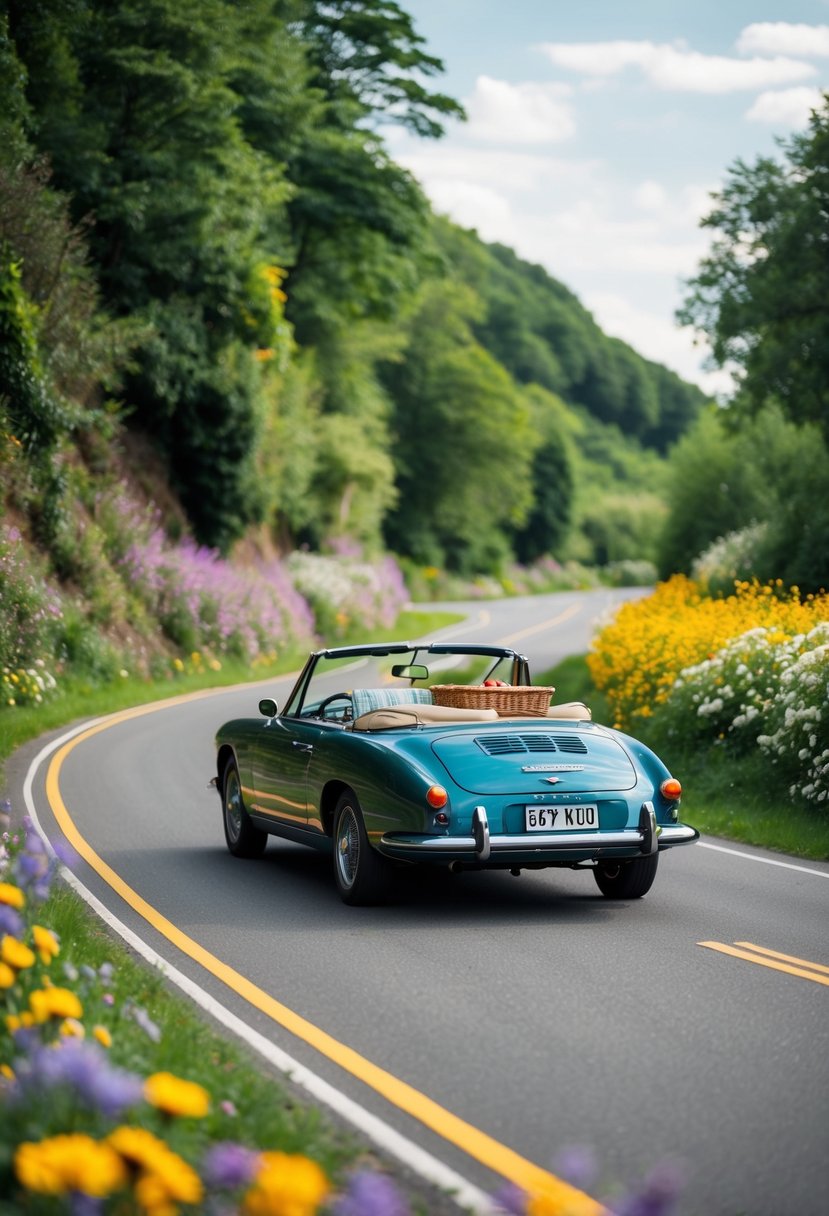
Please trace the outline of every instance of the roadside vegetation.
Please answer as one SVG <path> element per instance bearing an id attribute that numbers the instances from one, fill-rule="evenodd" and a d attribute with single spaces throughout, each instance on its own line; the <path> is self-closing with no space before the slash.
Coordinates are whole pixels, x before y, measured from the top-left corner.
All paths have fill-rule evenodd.
<path id="1" fill-rule="evenodd" d="M 176 0 L 44 0 L 0 7 L 0 764 L 19 746 L 71 721 L 184 692 L 289 673 L 315 643 L 423 635 L 449 622 L 440 602 L 611 585 L 656 586 L 602 629 L 591 651 L 535 678 L 654 745 L 684 784 L 683 814 L 702 831 L 819 860 L 829 858 L 829 437 L 825 235 L 829 201 L 829 98 L 776 158 L 734 166 L 703 224 L 715 235 L 678 318 L 707 335 L 717 364 L 737 369 L 733 399 L 714 406 L 693 386 L 604 333 L 572 293 L 546 271 L 434 214 L 416 181 L 392 160 L 380 134 L 389 117 L 427 139 L 463 110 L 431 85 L 440 70 L 403 7 L 388 0 L 204 1 L 184 17 Z M 17 818 L 2 835 L 0 887 L 0 1213 L 170 1215 L 182 1210 L 299 1216 L 392 1216 L 436 1212 L 443 1198 L 401 1191 L 366 1152 L 209 1030 L 153 975 L 120 950 L 55 874 L 42 844 Z M 629 1195 L 605 1186 L 584 1153 L 555 1167 L 621 1212 L 664 1216 L 676 1202 L 677 1178 L 661 1169 Z M 565 1216 L 558 1198 L 504 1193 L 504 1210 L 526 1216 Z"/>

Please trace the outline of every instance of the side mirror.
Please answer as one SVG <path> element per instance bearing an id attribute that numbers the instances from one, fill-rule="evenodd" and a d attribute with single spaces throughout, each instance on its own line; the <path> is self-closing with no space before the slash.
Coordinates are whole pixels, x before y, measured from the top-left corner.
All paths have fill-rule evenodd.
<path id="1" fill-rule="evenodd" d="M 278 715 L 278 707 L 276 701 L 268 698 L 260 700 L 258 708 L 260 713 L 267 718 L 272 718 Z"/>

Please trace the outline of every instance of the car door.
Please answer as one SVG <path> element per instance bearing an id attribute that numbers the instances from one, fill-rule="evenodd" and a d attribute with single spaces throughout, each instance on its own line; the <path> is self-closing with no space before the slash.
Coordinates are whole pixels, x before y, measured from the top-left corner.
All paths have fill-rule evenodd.
<path id="1" fill-rule="evenodd" d="M 252 760 L 253 792 L 250 801 L 251 810 L 276 821 L 299 829 L 308 826 L 307 774 L 320 731 L 319 725 L 297 717 L 276 717 L 263 721 L 262 728 L 254 744 Z"/>

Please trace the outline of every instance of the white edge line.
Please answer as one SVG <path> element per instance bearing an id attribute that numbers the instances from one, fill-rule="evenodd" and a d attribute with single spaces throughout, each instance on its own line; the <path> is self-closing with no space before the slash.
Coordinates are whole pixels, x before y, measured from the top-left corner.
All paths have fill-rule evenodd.
<path id="1" fill-rule="evenodd" d="M 162 971 L 164 975 L 205 1011 L 298 1085 L 366 1135 L 380 1147 L 426 1181 L 448 1193 L 461 1207 L 478 1216 L 492 1216 L 498 1209 L 491 1198 L 448 1166 L 404 1136 L 253 1029 L 155 951 L 117 917 L 65 866 L 59 865 L 62 876 L 88 904 L 90 908 L 148 962 Z M 59 860 L 39 821 L 32 791 L 35 774 L 47 756 L 74 736 L 106 719 L 99 718 L 81 724 L 44 747 L 31 762 L 24 781 L 23 796 L 27 812 L 53 859 Z"/>
<path id="2" fill-rule="evenodd" d="M 729 847 L 712 844 L 704 841 L 698 841 L 698 846 L 725 853 L 759 863 L 790 869 L 802 873 L 829 879 L 829 871 L 816 870 L 799 864 L 781 861 L 776 859 L 759 856 L 740 851 Z"/>

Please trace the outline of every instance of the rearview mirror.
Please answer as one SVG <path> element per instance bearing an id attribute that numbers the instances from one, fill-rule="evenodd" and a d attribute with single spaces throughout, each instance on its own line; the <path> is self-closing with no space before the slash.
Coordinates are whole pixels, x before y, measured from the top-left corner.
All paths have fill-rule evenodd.
<path id="1" fill-rule="evenodd" d="M 425 665 L 415 664 L 406 665 L 398 664 L 392 666 L 391 673 L 393 677 L 413 679 L 427 679 L 429 675 L 428 669 Z"/>
<path id="2" fill-rule="evenodd" d="M 259 712 L 264 716 L 270 718 L 277 716 L 278 710 L 277 702 L 272 699 L 262 699 L 259 703 Z"/>

